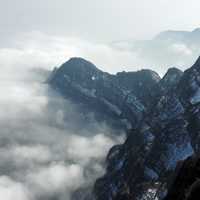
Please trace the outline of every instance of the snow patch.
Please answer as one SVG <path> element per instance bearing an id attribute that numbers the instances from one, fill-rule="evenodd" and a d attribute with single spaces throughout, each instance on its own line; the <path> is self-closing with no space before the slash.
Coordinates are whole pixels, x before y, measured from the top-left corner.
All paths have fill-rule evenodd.
<path id="1" fill-rule="evenodd" d="M 97 79 L 95 78 L 97 77 L 93 76 L 91 78 L 93 81 Z"/>

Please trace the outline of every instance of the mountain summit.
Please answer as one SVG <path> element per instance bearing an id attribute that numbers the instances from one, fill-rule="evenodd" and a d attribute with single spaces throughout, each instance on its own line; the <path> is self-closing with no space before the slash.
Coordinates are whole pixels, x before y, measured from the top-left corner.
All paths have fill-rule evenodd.
<path id="1" fill-rule="evenodd" d="M 52 73 L 51 77 L 49 81 L 50 85 L 60 91 L 65 96 L 72 99 L 77 102 L 81 102 L 85 107 L 89 108 L 102 116 L 102 119 L 109 117 L 121 126 L 128 125 L 129 128 L 137 126 L 143 115 L 148 109 L 156 92 L 159 88 L 157 83 L 160 81 L 160 77 L 156 72 L 149 70 L 143 70 L 135 72 L 121 72 L 114 75 L 101 71 L 92 63 L 81 58 L 72 58 Z"/>

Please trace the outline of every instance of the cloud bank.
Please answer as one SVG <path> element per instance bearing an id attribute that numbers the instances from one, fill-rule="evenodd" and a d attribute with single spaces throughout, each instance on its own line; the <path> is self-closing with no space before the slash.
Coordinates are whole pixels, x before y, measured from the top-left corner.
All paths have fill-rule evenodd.
<path id="1" fill-rule="evenodd" d="M 64 60 L 65 54 L 60 55 L 57 49 L 51 50 L 52 48 L 44 49 L 48 42 L 48 37 L 47 41 L 40 45 L 39 41 L 35 43 L 29 43 L 25 46 L 18 44 L 14 47 L 10 48 L 0 48 L 0 64 L 1 68 L 0 83 L 0 161 L 0 198 L 6 200 L 48 200 L 52 199 L 61 200 L 69 200 L 72 192 L 80 187 L 86 187 L 91 185 L 97 177 L 101 176 L 104 172 L 104 159 L 109 149 L 116 143 L 122 142 L 124 136 L 117 136 L 113 137 L 111 128 L 104 122 L 100 123 L 95 120 L 92 113 L 84 114 L 78 106 L 63 98 L 58 94 L 50 89 L 44 82 L 51 67 L 58 64 Z M 58 55 L 58 62 L 56 58 Z"/>
<path id="2" fill-rule="evenodd" d="M 0 54 L 1 66 L 9 65 L 11 69 L 10 76 L 12 73 L 12 68 L 17 65 L 18 67 L 18 72 L 24 73 L 24 69 L 28 69 L 31 67 L 38 68 L 42 67 L 47 69 L 51 69 L 56 66 L 60 66 L 64 62 L 72 57 L 82 57 L 89 60 L 95 64 L 102 70 L 107 72 L 114 73 L 121 71 L 136 71 L 144 68 L 148 68 L 157 71 L 162 77 L 169 67 L 177 67 L 184 70 L 191 66 L 200 54 L 200 43 L 199 39 L 200 32 L 194 30 L 193 32 L 172 32 L 168 37 L 167 32 L 162 33 L 151 40 L 131 41 L 133 40 L 123 41 L 118 41 L 110 43 L 109 44 L 93 42 L 75 37 L 49 35 L 35 31 L 17 35 L 9 40 L 6 46 L 2 45 L 0 49 Z M 189 34 L 187 38 L 183 38 L 185 33 Z"/>

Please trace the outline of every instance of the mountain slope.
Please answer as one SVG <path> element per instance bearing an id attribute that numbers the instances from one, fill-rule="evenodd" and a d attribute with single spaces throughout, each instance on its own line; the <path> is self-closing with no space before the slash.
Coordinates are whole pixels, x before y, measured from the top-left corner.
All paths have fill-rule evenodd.
<path id="1" fill-rule="evenodd" d="M 166 193 L 168 184 L 178 161 L 183 160 L 190 156 L 195 152 L 199 152 L 199 134 L 200 128 L 199 124 L 200 120 L 199 105 L 200 99 L 199 92 L 200 86 L 199 82 L 200 60 L 199 58 L 196 63 L 188 70 L 184 72 L 178 83 L 175 87 L 164 94 L 153 108 L 151 113 L 148 113 L 144 119 L 144 123 L 140 128 L 129 135 L 125 144 L 120 148 L 123 153 L 115 153 L 116 157 L 111 159 L 118 159 L 113 165 L 111 169 L 115 169 L 122 161 L 121 168 L 114 172 L 107 170 L 107 174 L 103 178 L 98 180 L 95 186 L 95 192 L 97 200 L 110 199 L 120 199 L 124 194 L 128 200 L 133 198 L 140 199 L 145 199 L 149 196 L 155 197 L 155 192 L 155 191 L 159 192 L 156 195 L 159 199 Z M 143 141 L 139 144 L 134 142 L 136 141 Z M 101 196 L 102 192 L 104 194 L 103 199 Z M 145 140 L 145 135 L 148 138 Z M 111 188 L 109 190 L 105 188 Z"/>
<path id="2" fill-rule="evenodd" d="M 96 181 L 93 192 L 95 200 L 102 200 L 137 199 L 144 200 L 154 198 L 162 199 L 165 195 L 172 176 L 178 161 L 183 160 L 194 153 L 199 151 L 200 111 L 199 113 L 200 103 L 200 59 L 189 69 L 183 72 L 175 68 L 169 69 L 165 76 L 161 79 L 155 72 L 148 70 L 143 70 L 136 72 L 123 72 L 113 75 L 103 72 L 87 61 L 80 58 L 73 58 L 54 71 L 49 81 L 51 86 L 61 92 L 64 96 L 68 97 L 105 117 L 104 119 L 114 119 L 115 123 L 127 122 L 132 125 L 127 128 L 133 128 L 128 131 L 126 140 L 124 144 L 115 146 L 109 151 L 106 161 L 106 174 L 101 178 Z"/>
<path id="3" fill-rule="evenodd" d="M 83 104 L 85 108 L 94 111 L 100 115 L 100 118 L 110 121 L 121 126 L 126 126 L 127 128 L 136 127 L 143 117 L 144 114 L 148 109 L 151 103 L 150 99 L 154 96 L 155 91 L 158 90 L 157 82 L 158 83 L 160 79 L 157 73 L 149 70 L 143 70 L 136 72 L 123 72 L 113 75 L 103 72 L 91 63 L 81 58 L 72 58 L 58 69 L 54 71 L 49 80 L 50 85 L 55 88 L 65 96 L 72 99 L 77 102 Z"/>

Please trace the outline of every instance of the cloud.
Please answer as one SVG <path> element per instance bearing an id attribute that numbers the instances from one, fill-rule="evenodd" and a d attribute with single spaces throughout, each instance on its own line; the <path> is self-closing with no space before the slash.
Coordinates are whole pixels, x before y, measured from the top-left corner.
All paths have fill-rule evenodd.
<path id="1" fill-rule="evenodd" d="M 193 52 L 192 53 L 192 49 L 191 49 L 184 44 L 179 43 L 175 44 L 177 43 L 171 45 L 172 49 L 171 47 L 172 52 L 183 55 L 188 56 L 192 56 Z"/>
<path id="2" fill-rule="evenodd" d="M 24 70 L 24 63 L 26 65 L 25 69 L 29 69 L 31 67 L 41 67 L 48 69 L 53 69 L 53 67 L 58 66 L 72 57 L 82 57 L 91 61 L 98 66 L 98 68 L 111 73 L 115 73 L 119 71 L 128 70 L 134 71 L 142 68 L 140 65 L 143 61 L 137 59 L 137 54 L 125 49 L 118 49 L 113 46 L 109 44 L 93 42 L 74 37 L 67 37 L 51 35 L 47 35 L 43 33 L 39 32 L 32 32 L 30 33 L 25 33 L 19 36 L 13 37 L 12 47 L 0 49 L 0 58 L 2 65 L 6 64 L 11 70 L 16 65 L 18 66 L 18 70 Z"/>
<path id="3" fill-rule="evenodd" d="M 84 177 L 83 172 L 84 174 L 83 168 L 79 165 L 75 164 L 67 165 L 63 163 L 54 163 L 50 165 L 51 166 L 41 168 L 38 170 L 27 175 L 27 184 L 32 191 L 36 199 L 43 197 L 44 199 L 55 196 L 60 200 L 63 195 L 65 199 L 71 198 L 70 197 L 70 190 L 73 190 L 78 188 L 84 184 Z"/>
<path id="4" fill-rule="evenodd" d="M 70 36 L 48 35 L 44 33 L 35 31 L 22 34 L 12 38 L 9 46 L 0 48 L 0 52 L 1 68 L 5 66 L 10 73 L 9 76 L 13 76 L 17 77 L 20 72 L 20 79 L 23 73 L 25 78 L 30 74 L 26 72 L 31 68 L 44 68 L 51 71 L 55 66 L 59 66 L 70 58 L 73 57 L 82 57 L 91 61 L 100 69 L 111 73 L 115 73 L 121 71 L 136 71 L 145 68 L 149 68 L 163 75 L 169 67 L 178 67 L 183 70 L 192 65 L 200 53 L 199 48 L 199 41 L 195 42 L 195 38 L 190 38 L 187 40 L 180 40 L 179 37 L 174 34 L 168 38 L 160 39 L 156 37 L 151 40 L 146 40 L 137 41 L 131 40 L 115 42 L 109 44 L 103 43 L 93 42 L 75 37 Z M 12 70 L 17 64 L 18 68 L 18 74 L 13 75 Z M 5 78 L 6 74 L 1 74 L 0 77 Z"/>
<path id="5" fill-rule="evenodd" d="M 8 200 L 14 200 L 12 199 L 19 200 L 31 200 L 32 198 L 27 189 L 24 185 L 19 182 L 17 182 L 8 177 L 4 176 L 1 176 L 0 179 L 0 195 L 1 199 Z"/>
<path id="6" fill-rule="evenodd" d="M 67 150 L 68 154 L 72 156 L 72 158 L 80 159 L 84 158 L 88 158 L 88 159 L 101 157 L 102 159 L 105 155 L 105 149 L 107 149 L 114 144 L 111 138 L 106 137 L 102 134 L 99 134 L 94 136 L 89 140 L 85 137 L 75 136 L 71 138 L 70 137 L 69 145 Z M 78 148 L 73 148 L 75 147 L 80 147 Z M 81 148 L 81 152 L 80 150 Z"/>
<path id="7" fill-rule="evenodd" d="M 104 122 L 100 123 L 95 120 L 93 113 L 88 113 L 84 115 L 80 107 L 72 102 L 65 99 L 50 88 L 44 83 L 50 70 L 56 65 L 60 64 L 73 54 L 73 46 L 74 40 L 68 40 L 67 48 L 64 47 L 66 41 L 59 38 L 46 37 L 41 35 L 37 35 L 24 37 L 24 42 L 19 39 L 16 44 L 9 48 L 0 48 L 0 64 L 1 68 L 0 81 L 0 155 L 0 197 L 5 200 L 47 200 L 51 199 L 66 200 L 70 199 L 71 193 L 79 187 L 87 187 L 91 185 L 97 177 L 101 176 L 104 172 L 103 162 L 107 153 L 113 144 L 124 141 L 121 136 L 117 136 L 113 137 L 112 129 Z"/>
<path id="8" fill-rule="evenodd" d="M 22 146 L 18 146 L 14 147 L 14 145 L 10 150 L 12 155 L 16 158 L 18 158 L 17 161 L 18 162 L 33 162 L 44 163 L 49 161 L 53 158 L 51 158 L 51 153 L 47 147 L 45 146 L 40 145 L 32 146 L 28 146 L 20 145 Z"/>

